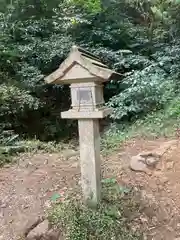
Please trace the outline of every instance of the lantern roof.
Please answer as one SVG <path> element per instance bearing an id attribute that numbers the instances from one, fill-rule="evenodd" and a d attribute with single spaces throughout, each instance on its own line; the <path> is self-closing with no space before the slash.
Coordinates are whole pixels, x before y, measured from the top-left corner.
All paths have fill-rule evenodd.
<path id="1" fill-rule="evenodd" d="M 110 69 L 109 69 L 107 65 L 103 64 L 99 58 L 93 54 L 87 51 L 82 48 L 75 46 L 73 46 L 68 57 L 65 60 L 59 67 L 58 69 L 44 79 L 47 83 L 56 84 L 69 84 L 74 83 L 91 81 L 98 82 L 105 82 L 112 79 L 118 79 L 123 76 L 122 75 Z"/>

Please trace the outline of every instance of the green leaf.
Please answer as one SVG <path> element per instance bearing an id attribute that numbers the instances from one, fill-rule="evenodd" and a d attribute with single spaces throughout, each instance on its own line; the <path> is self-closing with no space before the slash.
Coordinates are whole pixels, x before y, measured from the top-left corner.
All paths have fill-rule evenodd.
<path id="1" fill-rule="evenodd" d="M 58 193 L 57 193 L 53 194 L 53 196 L 51 197 L 51 201 L 55 202 L 57 200 L 62 196 Z"/>
<path id="2" fill-rule="evenodd" d="M 114 178 L 105 178 L 107 179 L 103 179 L 101 182 L 106 184 L 110 183 L 113 184 L 114 184 L 118 181 Z"/>
<path id="3" fill-rule="evenodd" d="M 162 19 L 163 18 L 163 14 L 160 9 L 159 9 L 155 6 L 153 7 L 151 7 L 151 9 L 153 13 L 157 19 Z"/>
<path id="4" fill-rule="evenodd" d="M 119 217 L 118 208 L 114 206 L 110 207 L 110 208 L 105 210 L 106 215 L 117 218 Z"/>

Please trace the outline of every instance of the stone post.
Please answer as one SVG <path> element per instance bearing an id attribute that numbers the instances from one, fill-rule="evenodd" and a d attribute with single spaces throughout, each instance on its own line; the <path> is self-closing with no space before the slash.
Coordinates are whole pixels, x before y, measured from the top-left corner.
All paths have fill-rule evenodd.
<path id="1" fill-rule="evenodd" d="M 100 162 L 100 141 L 99 124 L 99 120 L 94 119 L 81 119 L 83 120 L 78 120 L 79 132 L 80 151 L 81 171 L 81 180 L 82 188 L 84 196 L 86 202 L 90 202 L 93 204 L 97 204 L 100 200 L 101 186 L 101 182 L 100 175 L 101 177 L 100 167 L 101 163 Z"/>

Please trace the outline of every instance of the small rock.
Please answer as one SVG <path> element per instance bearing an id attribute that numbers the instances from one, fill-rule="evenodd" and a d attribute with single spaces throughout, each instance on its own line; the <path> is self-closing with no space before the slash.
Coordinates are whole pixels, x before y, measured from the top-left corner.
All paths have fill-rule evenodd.
<path id="1" fill-rule="evenodd" d="M 144 158 L 152 157 L 156 158 L 160 158 L 161 156 L 157 153 L 153 151 L 148 151 L 150 152 L 140 152 L 142 153 L 138 154 Z"/>
<path id="2" fill-rule="evenodd" d="M 151 166 L 155 167 L 159 161 L 160 159 L 160 155 L 159 155 L 152 151 L 153 152 L 141 152 L 139 155 L 144 158 L 144 160 L 147 165 L 148 166 L 153 167 Z"/>
<path id="3" fill-rule="evenodd" d="M 0 218 L 4 218 L 4 214 L 1 210 L 0 213 Z"/>
<path id="4" fill-rule="evenodd" d="M 73 156 L 69 158 L 69 160 L 74 161 L 78 161 L 79 159 L 79 157 L 77 156 Z"/>
<path id="5" fill-rule="evenodd" d="M 148 221 L 147 217 L 141 216 L 140 215 L 140 219 L 141 223 L 147 223 Z"/>
<path id="6" fill-rule="evenodd" d="M 142 190 L 141 193 L 141 197 L 143 201 L 147 200 L 152 203 L 156 201 L 156 200 L 153 194 L 149 193 L 148 193 L 144 190 Z"/>
<path id="7" fill-rule="evenodd" d="M 22 205 L 22 208 L 25 209 L 29 208 L 29 205 L 27 203 L 26 205 Z"/>
<path id="8" fill-rule="evenodd" d="M 164 189 L 165 188 L 161 185 L 159 185 L 158 188 L 159 191 L 163 191 Z"/>
<path id="9" fill-rule="evenodd" d="M 156 216 L 153 216 L 152 219 L 152 223 L 155 227 L 157 225 L 158 221 Z"/>
<path id="10" fill-rule="evenodd" d="M 144 162 L 144 158 L 139 155 L 135 156 L 134 156 L 131 158 L 130 165 L 131 170 L 136 171 L 142 172 L 146 172 L 147 170 L 147 166 Z"/>
<path id="11" fill-rule="evenodd" d="M 72 164 L 71 167 L 76 168 L 80 167 L 79 166 L 79 162 L 76 162 Z"/>
<path id="12" fill-rule="evenodd" d="M 178 229 L 180 229 L 180 223 L 178 223 L 177 226 Z"/>
<path id="13" fill-rule="evenodd" d="M 152 176 L 153 174 L 151 170 L 147 169 L 145 173 L 149 176 Z"/>
<path id="14" fill-rule="evenodd" d="M 167 162 L 166 166 L 167 170 L 169 170 L 173 169 L 174 165 L 174 162 Z"/>
<path id="15" fill-rule="evenodd" d="M 5 203 L 1 205 L 0 206 L 2 208 L 6 208 L 7 206 L 7 204 Z"/>
<path id="16" fill-rule="evenodd" d="M 159 158 L 152 157 L 148 157 L 146 160 L 146 163 L 147 165 L 152 167 L 153 166 L 157 166 L 155 165 L 159 162 Z"/>
<path id="17" fill-rule="evenodd" d="M 26 237 L 32 229 L 33 229 L 39 224 L 44 221 L 44 217 L 36 216 L 38 217 L 32 218 L 34 219 L 30 219 L 26 222 L 28 223 L 25 223 L 24 229 L 25 229 L 23 233 L 24 236 Z"/>
<path id="18" fill-rule="evenodd" d="M 45 237 L 47 233 L 49 230 L 49 223 L 47 219 L 46 219 L 29 232 L 26 238 L 26 240 L 39 240 L 44 237 Z"/>
<path id="19" fill-rule="evenodd" d="M 158 162 L 156 166 L 156 171 L 157 171 L 161 172 L 162 168 L 162 165 Z"/>
<path id="20" fill-rule="evenodd" d="M 157 178 L 161 178 L 162 176 L 162 172 L 157 170 L 157 168 L 155 172 L 154 170 L 154 177 Z"/>
<path id="21" fill-rule="evenodd" d="M 74 157 L 78 158 L 79 152 L 72 149 L 67 149 L 63 151 L 62 154 L 62 155 L 65 159 L 66 160 L 72 159 Z"/>
<path id="22" fill-rule="evenodd" d="M 169 181 L 170 180 L 166 177 L 162 177 L 160 180 L 161 183 L 164 184 L 168 183 Z"/>
<path id="23" fill-rule="evenodd" d="M 143 240 L 148 240 L 148 235 L 147 237 L 146 233 L 143 233 Z"/>
<path id="24" fill-rule="evenodd" d="M 44 207 L 49 208 L 51 207 L 51 202 L 52 201 L 48 200 L 44 203 Z"/>

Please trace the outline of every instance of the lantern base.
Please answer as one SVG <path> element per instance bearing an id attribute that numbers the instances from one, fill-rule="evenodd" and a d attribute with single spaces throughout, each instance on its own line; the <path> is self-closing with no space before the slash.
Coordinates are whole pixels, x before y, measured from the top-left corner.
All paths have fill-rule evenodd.
<path id="1" fill-rule="evenodd" d="M 61 113 L 61 118 L 66 119 L 100 119 L 104 118 L 108 115 L 112 113 L 112 109 L 110 108 L 103 108 L 96 111 L 89 112 L 83 111 L 85 112 L 81 111 L 78 111 L 80 112 L 73 110 L 71 110 L 64 112 Z"/>

